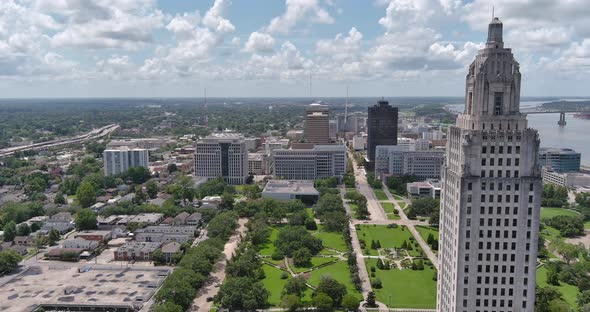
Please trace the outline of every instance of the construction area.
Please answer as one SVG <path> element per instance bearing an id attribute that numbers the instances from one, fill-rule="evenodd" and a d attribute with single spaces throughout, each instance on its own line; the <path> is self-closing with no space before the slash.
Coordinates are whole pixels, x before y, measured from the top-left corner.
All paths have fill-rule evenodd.
<path id="1" fill-rule="evenodd" d="M 38 309 L 44 311 L 113 311 L 117 312 L 138 311 L 150 300 L 169 273 L 169 268 L 149 268 L 143 267 L 121 268 L 117 266 L 88 265 L 81 267 L 71 267 L 31 266 L 10 281 L 0 287 L 0 311 L 34 311 Z"/>

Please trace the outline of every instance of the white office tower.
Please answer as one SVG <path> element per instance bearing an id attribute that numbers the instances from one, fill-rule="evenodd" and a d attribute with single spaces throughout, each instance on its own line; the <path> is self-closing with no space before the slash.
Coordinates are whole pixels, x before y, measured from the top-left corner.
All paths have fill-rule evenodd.
<path id="1" fill-rule="evenodd" d="M 442 187 L 440 221 L 440 248 L 439 259 L 437 312 L 534 311 L 536 276 L 536 264 L 542 182 L 538 164 L 539 138 L 536 130 L 528 128 L 526 116 L 519 112 L 521 73 L 510 49 L 503 48 L 502 23 L 495 17 L 489 25 L 488 38 L 485 48 L 480 50 L 466 77 L 466 105 L 464 113 L 459 115 L 455 126 L 450 126 L 447 135 L 446 160 L 442 171 Z"/>
<path id="2" fill-rule="evenodd" d="M 105 176 L 110 176 L 123 173 L 129 170 L 129 168 L 136 167 L 141 167 L 148 168 L 149 162 L 149 152 L 145 149 L 130 149 L 127 147 L 122 147 L 118 149 L 106 149 L 103 153 L 103 164 Z"/>
<path id="3" fill-rule="evenodd" d="M 241 135 L 234 133 L 216 133 L 197 141 L 195 148 L 195 176 L 210 179 L 218 177 L 222 177 L 230 184 L 244 184 L 248 176 L 248 152 L 244 139 Z"/>

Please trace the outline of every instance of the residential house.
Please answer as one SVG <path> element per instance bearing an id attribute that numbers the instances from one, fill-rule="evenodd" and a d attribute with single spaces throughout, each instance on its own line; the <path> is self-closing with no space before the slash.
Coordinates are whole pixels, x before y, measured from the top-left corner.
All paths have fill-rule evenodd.
<path id="1" fill-rule="evenodd" d="M 189 213 L 185 212 L 181 212 L 181 213 L 177 215 L 174 219 L 174 224 L 177 225 L 185 225 L 187 224 L 186 220 L 190 215 Z"/>
<path id="2" fill-rule="evenodd" d="M 139 242 L 133 241 L 125 244 L 117 249 L 114 253 L 114 261 L 129 261 L 133 260 L 138 261 L 151 261 L 153 252 L 161 246 L 161 242 Z"/>
<path id="3" fill-rule="evenodd" d="M 8 249 L 13 251 L 21 256 L 25 256 L 28 252 L 28 250 L 25 246 L 15 245 L 8 248 Z"/>
<path id="4" fill-rule="evenodd" d="M 93 240 L 88 240 L 78 237 L 71 239 L 67 239 L 62 242 L 62 247 L 67 249 L 69 248 L 73 248 L 85 250 L 93 250 L 97 248 L 99 244 L 97 241 Z"/>
<path id="5" fill-rule="evenodd" d="M 74 234 L 74 238 L 79 238 L 91 241 L 94 241 L 100 244 L 109 240 L 113 237 L 111 231 L 107 230 L 96 230 L 94 231 L 81 231 Z"/>
<path id="6" fill-rule="evenodd" d="M 180 251 L 181 244 L 177 242 L 170 242 L 165 244 L 161 247 L 161 249 L 162 253 L 166 262 L 168 263 L 172 261 L 172 256 L 173 258 L 174 254 Z"/>
<path id="7" fill-rule="evenodd" d="M 197 212 L 193 212 L 186 220 L 186 224 L 192 226 L 199 226 L 202 218 L 202 214 Z"/>
<path id="8" fill-rule="evenodd" d="M 23 246 L 33 246 L 34 244 L 33 238 L 30 236 L 16 236 L 14 239 L 14 245 Z"/>

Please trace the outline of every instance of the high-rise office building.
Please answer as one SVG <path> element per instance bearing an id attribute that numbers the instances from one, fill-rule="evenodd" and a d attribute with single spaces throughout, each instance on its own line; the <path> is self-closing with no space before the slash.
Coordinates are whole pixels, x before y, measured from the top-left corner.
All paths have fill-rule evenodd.
<path id="1" fill-rule="evenodd" d="M 210 179 L 218 177 L 223 177 L 228 183 L 237 185 L 244 184 L 248 176 L 248 152 L 244 138 L 240 135 L 233 133 L 217 133 L 197 141 L 195 148 L 195 176 L 200 177 L 204 177 Z"/>
<path id="2" fill-rule="evenodd" d="M 368 108 L 367 133 L 367 155 L 371 168 L 375 160 L 375 150 L 377 145 L 397 145 L 398 108 L 390 106 L 388 102 L 384 100 L 380 100 L 377 105 Z"/>
<path id="3" fill-rule="evenodd" d="M 478 53 L 475 60 L 470 66 L 466 81 L 466 106 L 463 114 L 459 114 L 455 126 L 450 126 L 447 135 L 446 160 L 442 170 L 442 188 L 440 218 L 440 231 L 437 312 L 507 311 L 534 312 L 538 239 L 542 183 L 538 156 L 540 140 L 537 131 L 528 127 L 526 115 L 519 113 L 521 77 L 518 62 L 514 59 L 511 49 L 505 48 L 502 37 L 503 25 L 497 17 L 489 25 L 487 44 Z"/>
<path id="4" fill-rule="evenodd" d="M 127 171 L 133 167 L 141 167 L 148 168 L 149 162 L 149 152 L 145 149 L 130 149 L 127 147 L 121 147 L 118 149 L 106 149 L 103 153 L 103 164 L 105 176 L 116 175 Z"/>
<path id="5" fill-rule="evenodd" d="M 331 142 L 330 135 L 329 115 L 329 111 L 328 107 L 320 104 L 315 103 L 307 106 L 305 110 L 306 115 L 305 120 L 305 129 L 304 133 L 305 137 L 307 143 L 320 144 L 327 144 Z"/>
<path id="6" fill-rule="evenodd" d="M 539 154 L 539 165 L 548 167 L 554 172 L 562 173 L 565 172 L 575 172 L 580 171 L 581 155 L 580 153 L 568 148 L 541 148 Z"/>

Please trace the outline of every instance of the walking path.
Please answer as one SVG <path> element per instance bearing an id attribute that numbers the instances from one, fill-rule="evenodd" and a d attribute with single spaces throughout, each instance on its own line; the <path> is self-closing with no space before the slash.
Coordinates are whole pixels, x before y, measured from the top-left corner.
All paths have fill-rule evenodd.
<path id="1" fill-rule="evenodd" d="M 238 220 L 239 226 L 236 232 L 224 246 L 224 257 L 215 266 L 215 272 L 210 277 L 207 283 L 200 289 L 189 310 L 190 311 L 208 311 L 212 308 L 213 301 L 207 301 L 207 298 L 216 296 L 219 290 L 218 285 L 222 283 L 225 278 L 225 269 L 227 261 L 231 259 L 241 240 L 246 230 L 247 219 L 243 218 Z"/>
<path id="2" fill-rule="evenodd" d="M 416 222 L 408 222 L 409 220 L 403 209 L 402 209 L 387 188 L 388 187 L 384 185 L 383 189 L 386 195 L 390 201 L 394 203 L 395 207 L 398 211 L 401 218 L 401 220 L 396 220 L 402 222 L 394 222 L 398 224 L 402 224 L 406 225 L 429 259 L 438 271 L 438 261 L 437 257 L 431 249 L 430 247 L 424 240 L 420 234 L 415 228 Z"/>

